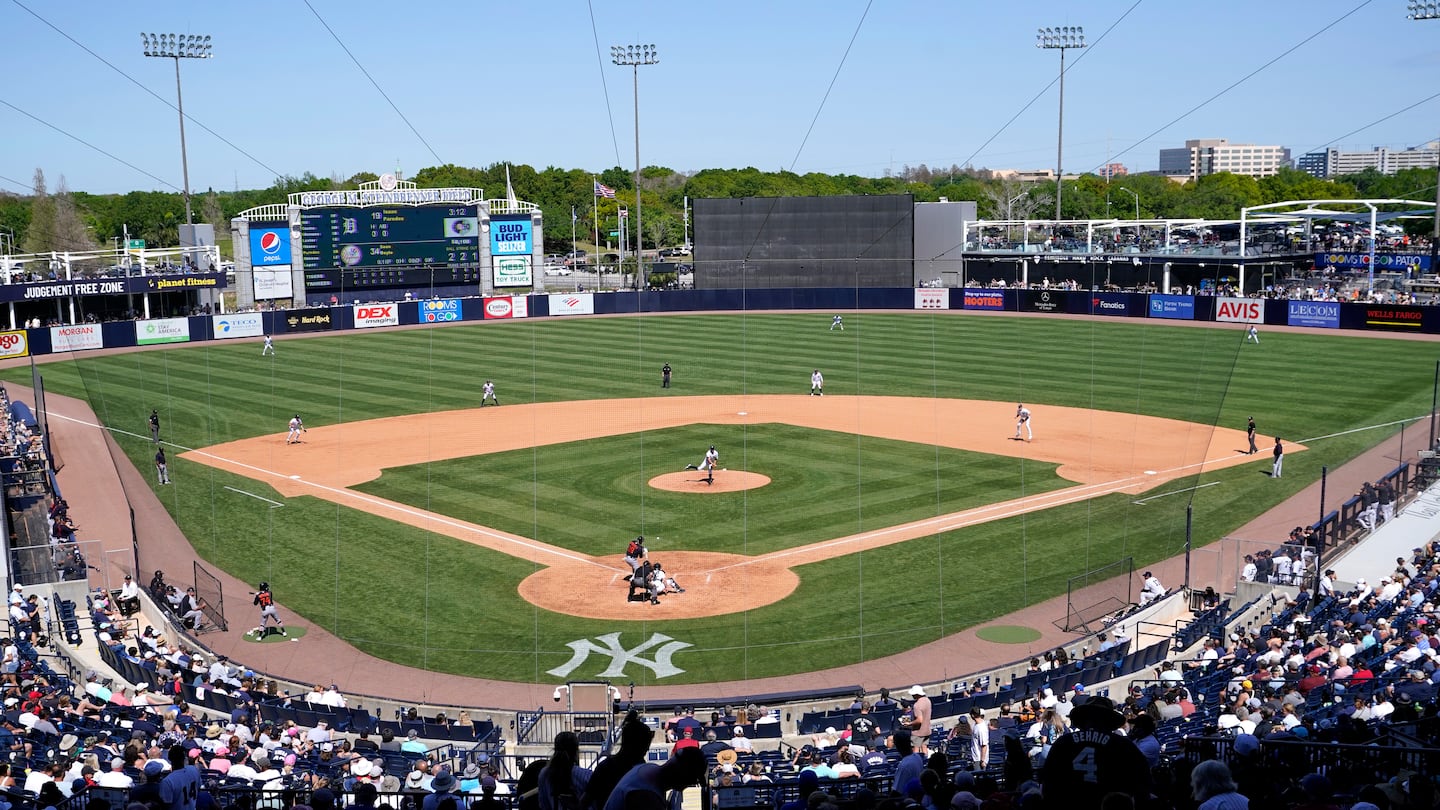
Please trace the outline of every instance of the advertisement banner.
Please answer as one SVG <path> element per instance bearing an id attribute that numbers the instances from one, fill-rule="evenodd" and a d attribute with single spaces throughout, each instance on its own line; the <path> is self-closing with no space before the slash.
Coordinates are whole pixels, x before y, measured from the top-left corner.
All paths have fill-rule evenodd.
<path id="1" fill-rule="evenodd" d="M 77 351 L 103 348 L 102 330 L 99 324 L 85 324 L 83 325 L 59 326 L 50 328 L 52 351 L 56 352 Z"/>
<path id="2" fill-rule="evenodd" d="M 532 256 L 528 255 L 508 256 L 492 256 L 493 272 L 493 286 L 500 287 L 533 286 L 532 261 Z"/>
<path id="3" fill-rule="evenodd" d="M 255 312 L 226 315 L 218 315 L 212 316 L 212 331 L 216 339 L 224 339 L 254 337 L 261 337 L 264 333 L 262 314 Z"/>
<path id="4" fill-rule="evenodd" d="M 1219 322 L 1246 323 L 1258 324 L 1264 322 L 1264 299 L 1231 298 L 1221 297 L 1216 299 L 1216 309 L 1215 320 Z"/>
<path id="5" fill-rule="evenodd" d="M 916 288 L 914 292 L 914 308 L 918 310 L 949 310 L 949 288 Z"/>
<path id="6" fill-rule="evenodd" d="M 1061 292 L 1049 290 L 1020 290 L 1020 307 L 1021 311 L 1047 313 L 1064 312 L 1064 297 Z"/>
<path id="7" fill-rule="evenodd" d="M 1112 316 L 1131 316 L 1131 302 L 1134 297 L 1130 294 L 1099 291 L 1092 293 L 1090 303 L 1090 314 Z"/>
<path id="8" fill-rule="evenodd" d="M 553 316 L 558 315 L 585 315 L 594 314 L 593 293 L 575 293 L 573 294 L 552 294 L 548 296 L 549 314 Z"/>
<path id="9" fill-rule="evenodd" d="M 532 254 L 532 220 L 529 214 L 519 215 L 495 215 L 490 218 L 490 244 L 492 257 L 509 257 Z"/>
<path id="10" fill-rule="evenodd" d="M 1287 324 L 1291 326 L 1300 326 L 1339 329 L 1341 306 L 1338 302 L 1326 302 L 1296 301 L 1292 300 L 1288 302 Z"/>
<path id="11" fill-rule="evenodd" d="M 398 311 L 398 303 L 390 303 L 364 304 L 353 305 L 354 327 L 359 328 L 370 328 L 388 326 L 394 326 L 399 324 Z"/>
<path id="12" fill-rule="evenodd" d="M 420 302 L 420 321 L 426 323 L 450 322 L 463 320 L 463 302 L 459 299 L 435 299 Z"/>
<path id="13" fill-rule="evenodd" d="M 170 318 L 143 321 L 137 321 L 135 325 L 136 333 L 136 341 L 138 345 L 146 345 L 181 342 L 190 342 L 189 325 L 188 318 Z"/>
<path id="14" fill-rule="evenodd" d="M 1395 271 L 1401 272 L 1416 269 L 1422 272 L 1431 272 L 1430 256 L 1425 253 L 1405 253 L 1376 253 L 1375 258 L 1375 270 L 1388 272 Z M 1315 253 L 1315 263 L 1317 267 L 1324 268 L 1329 267 L 1347 269 L 1368 269 L 1370 265 L 1369 253 L 1341 252 Z"/>
<path id="15" fill-rule="evenodd" d="M 1365 328 L 1393 331 L 1421 331 L 1424 309 L 1418 306 L 1396 305 L 1370 305 L 1365 307 Z"/>
<path id="16" fill-rule="evenodd" d="M 1154 294 L 1149 297 L 1149 317 L 1155 318 L 1193 320 L 1195 316 L 1195 305 L 1193 296 Z"/>
<path id="17" fill-rule="evenodd" d="M 291 232 L 288 222 L 273 222 L 269 223 L 251 223 L 249 232 L 250 258 L 252 267 L 257 268 L 292 264 L 292 251 Z"/>
<path id="18" fill-rule="evenodd" d="M 1004 292 L 998 290 L 976 289 L 964 289 L 963 294 L 963 305 L 964 309 L 1001 311 L 1005 310 Z"/>
<path id="19" fill-rule="evenodd" d="M 253 292 L 255 300 L 269 300 L 293 297 L 292 276 L 292 266 L 287 264 L 264 268 L 258 267 L 252 267 Z"/>
<path id="20" fill-rule="evenodd" d="M 0 358 L 23 357 L 29 355 L 28 336 L 26 331 L 2 331 L 0 335 Z"/>
<path id="21" fill-rule="evenodd" d="M 526 317 L 526 298 L 519 296 L 501 296 L 484 298 L 484 318 L 489 319 L 508 319 Z"/>
<path id="22" fill-rule="evenodd" d="M 284 321 L 287 332 L 304 332 L 327 331 L 332 328 L 332 317 L 330 308 L 317 307 L 313 308 L 290 310 L 285 313 Z"/>

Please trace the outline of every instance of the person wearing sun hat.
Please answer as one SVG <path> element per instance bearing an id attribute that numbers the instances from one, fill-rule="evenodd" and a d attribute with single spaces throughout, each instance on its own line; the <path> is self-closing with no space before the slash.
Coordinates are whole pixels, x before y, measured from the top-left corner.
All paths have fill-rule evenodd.
<path id="1" fill-rule="evenodd" d="M 1149 796 L 1150 770 L 1144 756 L 1131 740 L 1115 732 L 1124 724 L 1124 717 L 1110 699 L 1096 694 L 1083 700 L 1078 694 L 1069 718 L 1073 730 L 1063 735 L 1054 743 L 1042 769 L 1043 794 L 1047 807 L 1099 807 L 1103 798 L 1113 792 L 1125 793 L 1138 801 Z"/>
<path id="2" fill-rule="evenodd" d="M 932 730 L 931 722 L 932 714 L 932 702 L 921 685 L 911 686 L 910 695 L 914 701 L 910 708 L 911 723 L 909 727 L 912 733 L 912 739 L 915 750 L 923 756 L 927 756 L 929 752 L 928 743 Z"/>

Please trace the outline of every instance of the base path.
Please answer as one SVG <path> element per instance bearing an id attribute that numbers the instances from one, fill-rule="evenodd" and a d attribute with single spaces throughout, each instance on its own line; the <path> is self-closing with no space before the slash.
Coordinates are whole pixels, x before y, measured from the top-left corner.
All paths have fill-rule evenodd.
<path id="1" fill-rule="evenodd" d="M 181 457 L 256 479 L 287 497 L 310 495 L 545 565 L 518 586 L 523 597 L 542 608 L 569 615 L 609 619 L 689 618 L 734 613 L 778 602 L 799 586 L 796 566 L 1117 492 L 1134 494 L 1204 470 L 1257 461 L 1241 453 L 1247 444 L 1244 432 L 1148 416 L 1053 406 L 1033 406 L 1034 441 L 1015 441 L 1014 405 L 987 401 L 886 397 L 812 397 L 799 394 L 575 401 L 419 414 L 310 428 L 302 444 L 286 445 L 284 432 L 184 452 Z M 660 560 L 687 591 L 663 599 L 660 605 L 626 603 L 621 595 L 629 569 L 619 555 L 596 557 L 359 492 L 350 487 L 379 477 L 383 469 L 695 424 L 760 424 L 775 423 L 974 451 L 1056 464 L 1060 475 L 1077 486 L 753 557 L 705 552 L 665 552 Z M 765 471 L 717 470 L 716 480 L 738 490 L 758 484 Z M 665 488 L 706 489 L 697 472 L 657 476 Z M 575 600 L 576 592 L 599 593 L 607 589 L 617 594 L 616 600 Z M 1291 443 L 1290 453 L 1305 449 Z"/>

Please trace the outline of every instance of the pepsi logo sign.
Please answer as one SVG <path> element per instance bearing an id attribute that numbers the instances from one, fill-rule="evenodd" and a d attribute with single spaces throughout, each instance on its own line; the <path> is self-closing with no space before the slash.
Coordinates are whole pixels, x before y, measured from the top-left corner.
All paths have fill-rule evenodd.
<path id="1" fill-rule="evenodd" d="M 281 240 L 277 232 L 273 231 L 268 231 L 261 235 L 260 244 L 261 250 L 268 255 L 274 255 L 281 249 Z"/>

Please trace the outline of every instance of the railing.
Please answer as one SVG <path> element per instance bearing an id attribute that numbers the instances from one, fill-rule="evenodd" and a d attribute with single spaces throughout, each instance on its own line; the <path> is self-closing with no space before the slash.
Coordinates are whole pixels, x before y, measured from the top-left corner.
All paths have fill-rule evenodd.
<path id="1" fill-rule="evenodd" d="M 1264 764 L 1287 768 L 1297 773 L 1322 772 L 1340 766 L 1352 771 L 1358 768 L 1372 768 L 1378 771 L 1392 773 L 1405 770 L 1426 774 L 1440 773 L 1440 748 L 1414 747 L 1397 738 L 1383 735 L 1368 744 L 1345 744 L 1330 742 L 1314 742 L 1261 740 L 1259 757 Z M 1236 760 L 1233 750 L 1234 738 L 1225 737 L 1190 737 L 1183 742 L 1183 758 L 1193 765 L 1213 758 L 1229 762 Z"/>
<path id="2" fill-rule="evenodd" d="M 553 743 L 555 735 L 563 731 L 570 731 L 576 734 L 582 747 L 604 747 L 610 737 L 612 716 L 603 712 L 547 712 L 542 709 L 535 712 L 520 712 L 517 716 L 517 744 L 547 746 Z"/>

